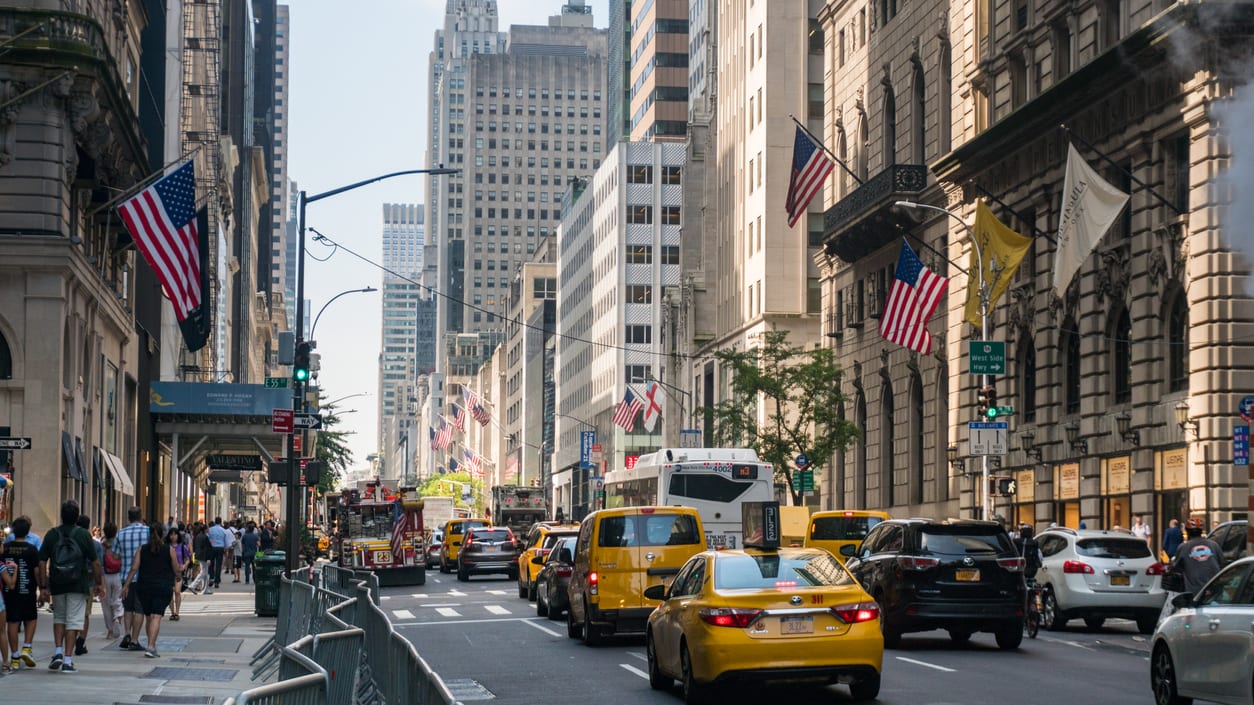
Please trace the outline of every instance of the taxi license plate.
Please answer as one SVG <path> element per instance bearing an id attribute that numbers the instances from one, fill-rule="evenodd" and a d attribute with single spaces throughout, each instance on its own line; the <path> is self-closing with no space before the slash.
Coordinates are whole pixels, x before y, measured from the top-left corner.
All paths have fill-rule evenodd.
<path id="1" fill-rule="evenodd" d="M 392 552 L 389 550 L 383 550 L 381 551 L 373 551 L 372 556 L 374 563 L 392 563 Z"/>
<path id="2" fill-rule="evenodd" d="M 1112 575 L 1110 578 L 1110 584 L 1113 586 L 1130 586 L 1130 576 L 1122 575 Z"/>
<path id="3" fill-rule="evenodd" d="M 781 618 L 781 634 L 788 635 L 813 633 L 813 616 L 785 616 Z"/>
<path id="4" fill-rule="evenodd" d="M 970 569 L 966 570 L 955 570 L 955 580 L 962 582 L 976 582 L 980 580 L 980 571 L 977 569 Z"/>

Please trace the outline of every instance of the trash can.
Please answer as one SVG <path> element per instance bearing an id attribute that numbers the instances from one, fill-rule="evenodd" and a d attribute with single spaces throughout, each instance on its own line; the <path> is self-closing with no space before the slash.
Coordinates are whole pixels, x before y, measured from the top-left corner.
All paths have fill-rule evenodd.
<path id="1" fill-rule="evenodd" d="M 280 578 L 285 567 L 286 559 L 285 552 L 280 550 L 267 550 L 254 560 L 255 612 L 258 617 L 277 617 L 279 609 L 280 591 Z"/>

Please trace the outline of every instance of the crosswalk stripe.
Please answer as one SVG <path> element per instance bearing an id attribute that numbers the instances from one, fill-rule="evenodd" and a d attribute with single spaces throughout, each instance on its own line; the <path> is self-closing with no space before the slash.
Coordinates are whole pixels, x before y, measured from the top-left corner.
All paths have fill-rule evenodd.
<path id="1" fill-rule="evenodd" d="M 457 617 L 461 616 L 458 611 L 452 608 L 444 607 L 436 608 L 436 610 L 441 616 L 448 617 Z"/>
<path id="2" fill-rule="evenodd" d="M 509 610 L 501 606 L 497 605 L 485 605 L 486 609 L 490 612 L 494 614 L 500 615 L 504 615 L 511 614 Z"/>
<path id="3" fill-rule="evenodd" d="M 399 619 L 413 619 L 414 617 L 413 613 L 408 610 L 401 609 L 399 610 L 393 610 L 392 612 L 395 617 Z"/>

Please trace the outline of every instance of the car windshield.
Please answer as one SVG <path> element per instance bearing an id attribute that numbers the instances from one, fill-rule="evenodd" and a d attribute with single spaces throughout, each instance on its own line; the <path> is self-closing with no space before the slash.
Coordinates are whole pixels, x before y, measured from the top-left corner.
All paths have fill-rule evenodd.
<path id="1" fill-rule="evenodd" d="M 837 586 L 853 584 L 853 580 L 837 560 L 829 554 L 808 553 L 792 556 L 773 554 L 721 554 L 715 561 L 714 581 L 716 589 L 768 589 L 797 586 Z"/>
<path id="2" fill-rule="evenodd" d="M 510 533 L 506 530 L 502 529 L 500 530 L 474 530 L 471 534 L 474 541 L 479 542 L 503 542 L 511 540 Z"/>
<path id="3" fill-rule="evenodd" d="M 1004 532 L 994 529 L 987 531 L 964 529 L 960 532 L 929 527 L 922 530 L 920 534 L 921 549 L 925 553 L 947 555 L 997 554 L 1010 552 L 1014 550 L 1009 538 Z"/>
<path id="4" fill-rule="evenodd" d="M 834 516 L 830 517 L 821 517 L 813 519 L 810 534 L 811 540 L 863 540 L 873 527 L 882 521 L 881 517 L 865 516 Z"/>
<path id="5" fill-rule="evenodd" d="M 601 522 L 601 531 L 598 543 L 604 547 L 623 547 L 704 544 L 704 538 L 698 530 L 695 518 L 688 514 L 668 514 L 657 514 L 606 516 Z"/>
<path id="6" fill-rule="evenodd" d="M 486 526 L 486 524 L 480 521 L 460 521 L 452 523 L 449 527 L 449 533 L 456 535 L 463 534 L 468 530 L 472 528 Z"/>
<path id="7" fill-rule="evenodd" d="M 1076 553 L 1083 557 L 1118 559 L 1132 559 L 1147 558 L 1153 556 L 1146 541 L 1135 539 L 1109 538 L 1080 539 L 1076 543 Z"/>
<path id="8" fill-rule="evenodd" d="M 555 532 L 551 532 L 546 535 L 542 544 L 541 548 L 546 549 L 552 549 L 556 543 L 562 539 L 576 535 L 572 533 L 568 534 L 565 533 L 561 534 Z"/>

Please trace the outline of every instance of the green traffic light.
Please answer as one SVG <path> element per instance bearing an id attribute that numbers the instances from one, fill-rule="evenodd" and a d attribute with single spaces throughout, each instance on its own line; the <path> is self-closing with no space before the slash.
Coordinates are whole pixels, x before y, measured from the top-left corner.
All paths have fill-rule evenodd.
<path id="1" fill-rule="evenodd" d="M 310 376 L 309 369 L 304 369 L 298 368 L 294 370 L 294 380 L 303 382 L 308 380 Z"/>

